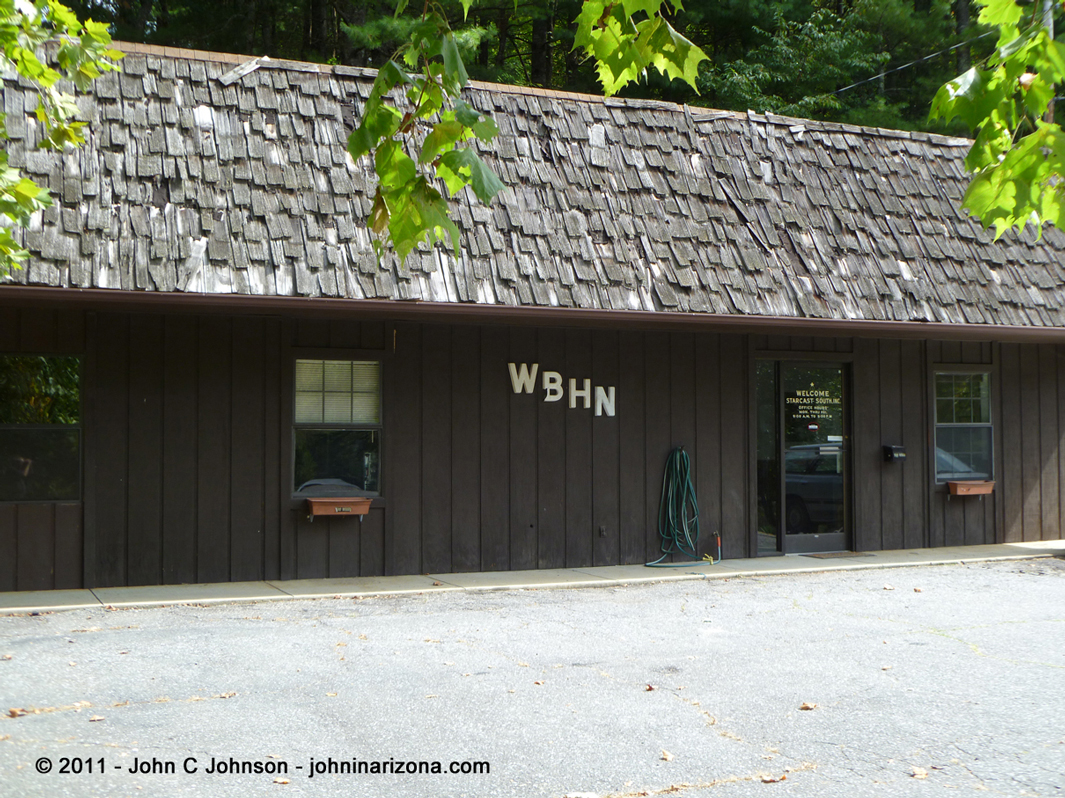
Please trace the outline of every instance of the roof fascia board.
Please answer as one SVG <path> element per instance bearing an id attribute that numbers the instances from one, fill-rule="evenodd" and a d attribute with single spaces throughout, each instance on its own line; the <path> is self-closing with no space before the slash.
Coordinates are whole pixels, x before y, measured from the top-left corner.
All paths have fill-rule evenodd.
<path id="1" fill-rule="evenodd" d="M 1023 343 L 1065 343 L 1065 328 L 998 325 L 822 319 L 769 316 L 744 316 L 702 313 L 553 308 L 412 301 L 290 297 L 247 295 L 166 294 L 155 292 L 120 292 L 113 289 L 76 289 L 0 285 L 0 307 L 39 305 L 78 310 L 296 316 L 342 318 L 356 315 L 362 318 L 419 321 L 503 324 L 521 326 L 549 326 L 701 331 L 783 335 L 1006 342 Z"/>

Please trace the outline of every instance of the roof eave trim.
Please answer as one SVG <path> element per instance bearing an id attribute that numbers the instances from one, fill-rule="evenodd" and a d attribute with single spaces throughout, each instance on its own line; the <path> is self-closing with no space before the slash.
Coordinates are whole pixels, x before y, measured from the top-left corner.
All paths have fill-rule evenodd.
<path id="1" fill-rule="evenodd" d="M 250 295 L 189 294 L 114 290 L 0 285 L 0 306 L 36 304 L 100 311 L 161 311 L 255 315 L 311 315 L 338 318 L 354 315 L 366 318 L 424 321 L 587 327 L 612 327 L 808 336 L 828 336 L 1018 342 L 1065 343 L 1065 328 L 1004 325 L 805 318 L 664 311 L 660 312 L 549 307 L 535 307 L 392 300 Z"/>

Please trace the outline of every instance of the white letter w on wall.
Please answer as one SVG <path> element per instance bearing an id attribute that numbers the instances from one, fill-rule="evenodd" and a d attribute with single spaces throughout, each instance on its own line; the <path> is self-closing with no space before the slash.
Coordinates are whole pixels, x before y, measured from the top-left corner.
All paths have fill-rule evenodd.
<path id="1" fill-rule="evenodd" d="M 519 394 L 523 392 L 531 394 L 534 390 L 536 377 L 538 372 L 538 363 L 532 364 L 531 372 L 526 363 L 522 363 L 519 371 L 516 367 L 516 363 L 508 363 L 514 393 Z"/>

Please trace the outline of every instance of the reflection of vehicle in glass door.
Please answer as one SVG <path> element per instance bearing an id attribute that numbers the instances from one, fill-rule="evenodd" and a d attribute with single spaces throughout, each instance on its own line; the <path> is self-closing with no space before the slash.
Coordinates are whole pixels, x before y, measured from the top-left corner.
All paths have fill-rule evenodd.
<path id="1" fill-rule="evenodd" d="M 848 435 L 846 429 L 844 366 L 829 365 L 768 361 L 758 361 L 756 372 L 757 413 L 758 545 L 759 554 L 846 550 L 847 546 L 849 499 L 848 457 Z"/>

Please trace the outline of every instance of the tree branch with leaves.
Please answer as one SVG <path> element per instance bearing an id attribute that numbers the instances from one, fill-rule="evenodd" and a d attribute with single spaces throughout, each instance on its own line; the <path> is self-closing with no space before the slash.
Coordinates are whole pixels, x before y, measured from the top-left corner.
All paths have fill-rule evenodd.
<path id="1" fill-rule="evenodd" d="M 77 120 L 76 98 L 60 83 L 65 79 L 82 92 L 103 72 L 116 69 L 123 54 L 111 48 L 111 39 L 105 24 L 88 21 L 82 24 L 72 11 L 55 0 L 0 0 L 0 57 L 8 73 L 14 72 L 34 86 L 39 96 L 35 116 L 44 129 L 38 146 L 59 151 L 84 144 L 84 122 Z M 12 234 L 12 226 L 28 227 L 33 214 L 52 205 L 48 190 L 37 185 L 10 166 L 6 150 L 0 150 L 0 276 L 8 274 L 29 257 Z M 0 138 L 8 139 L 6 117 L 0 113 Z M 56 47 L 53 57 L 42 60 L 45 47 Z"/>
<path id="2" fill-rule="evenodd" d="M 1041 233 L 1042 223 L 1051 222 L 1061 230 L 1065 225 L 1065 133 L 1060 126 L 1043 118 L 1060 85 L 1065 81 L 1065 46 L 1051 38 L 1042 18 L 1042 3 L 1034 3 L 1027 10 L 1012 0 L 978 0 L 982 6 L 978 22 L 999 28 L 999 39 L 995 50 L 983 64 L 975 66 L 939 89 L 933 101 L 930 117 L 948 120 L 956 116 L 978 132 L 964 164 L 973 177 L 962 204 L 988 228 L 994 225 L 997 239 L 1010 229 L 1032 223 Z"/>
<path id="3" fill-rule="evenodd" d="M 494 120 L 468 105 L 461 96 L 469 80 L 455 36 L 439 2 L 426 0 L 419 20 L 412 28 L 409 38 L 379 71 L 356 130 L 349 136 L 348 149 L 354 160 L 372 156 L 378 184 L 369 221 L 378 258 L 389 243 L 402 260 L 423 241 L 431 246 L 447 236 L 457 257 L 459 250 L 459 231 L 448 215 L 448 202 L 439 188 L 443 187 L 451 198 L 468 186 L 482 203 L 488 204 L 505 186 L 471 146 L 472 140 L 491 141 L 499 132 Z M 683 10 L 679 0 L 585 0 L 578 18 L 573 50 L 593 59 L 606 96 L 611 96 L 653 69 L 670 78 L 685 80 L 694 90 L 699 64 L 708 56 L 671 26 L 666 16 Z M 398 0 L 397 17 L 406 10 L 407 0 Z M 464 12 L 467 16 L 474 0 L 462 0 Z"/>

